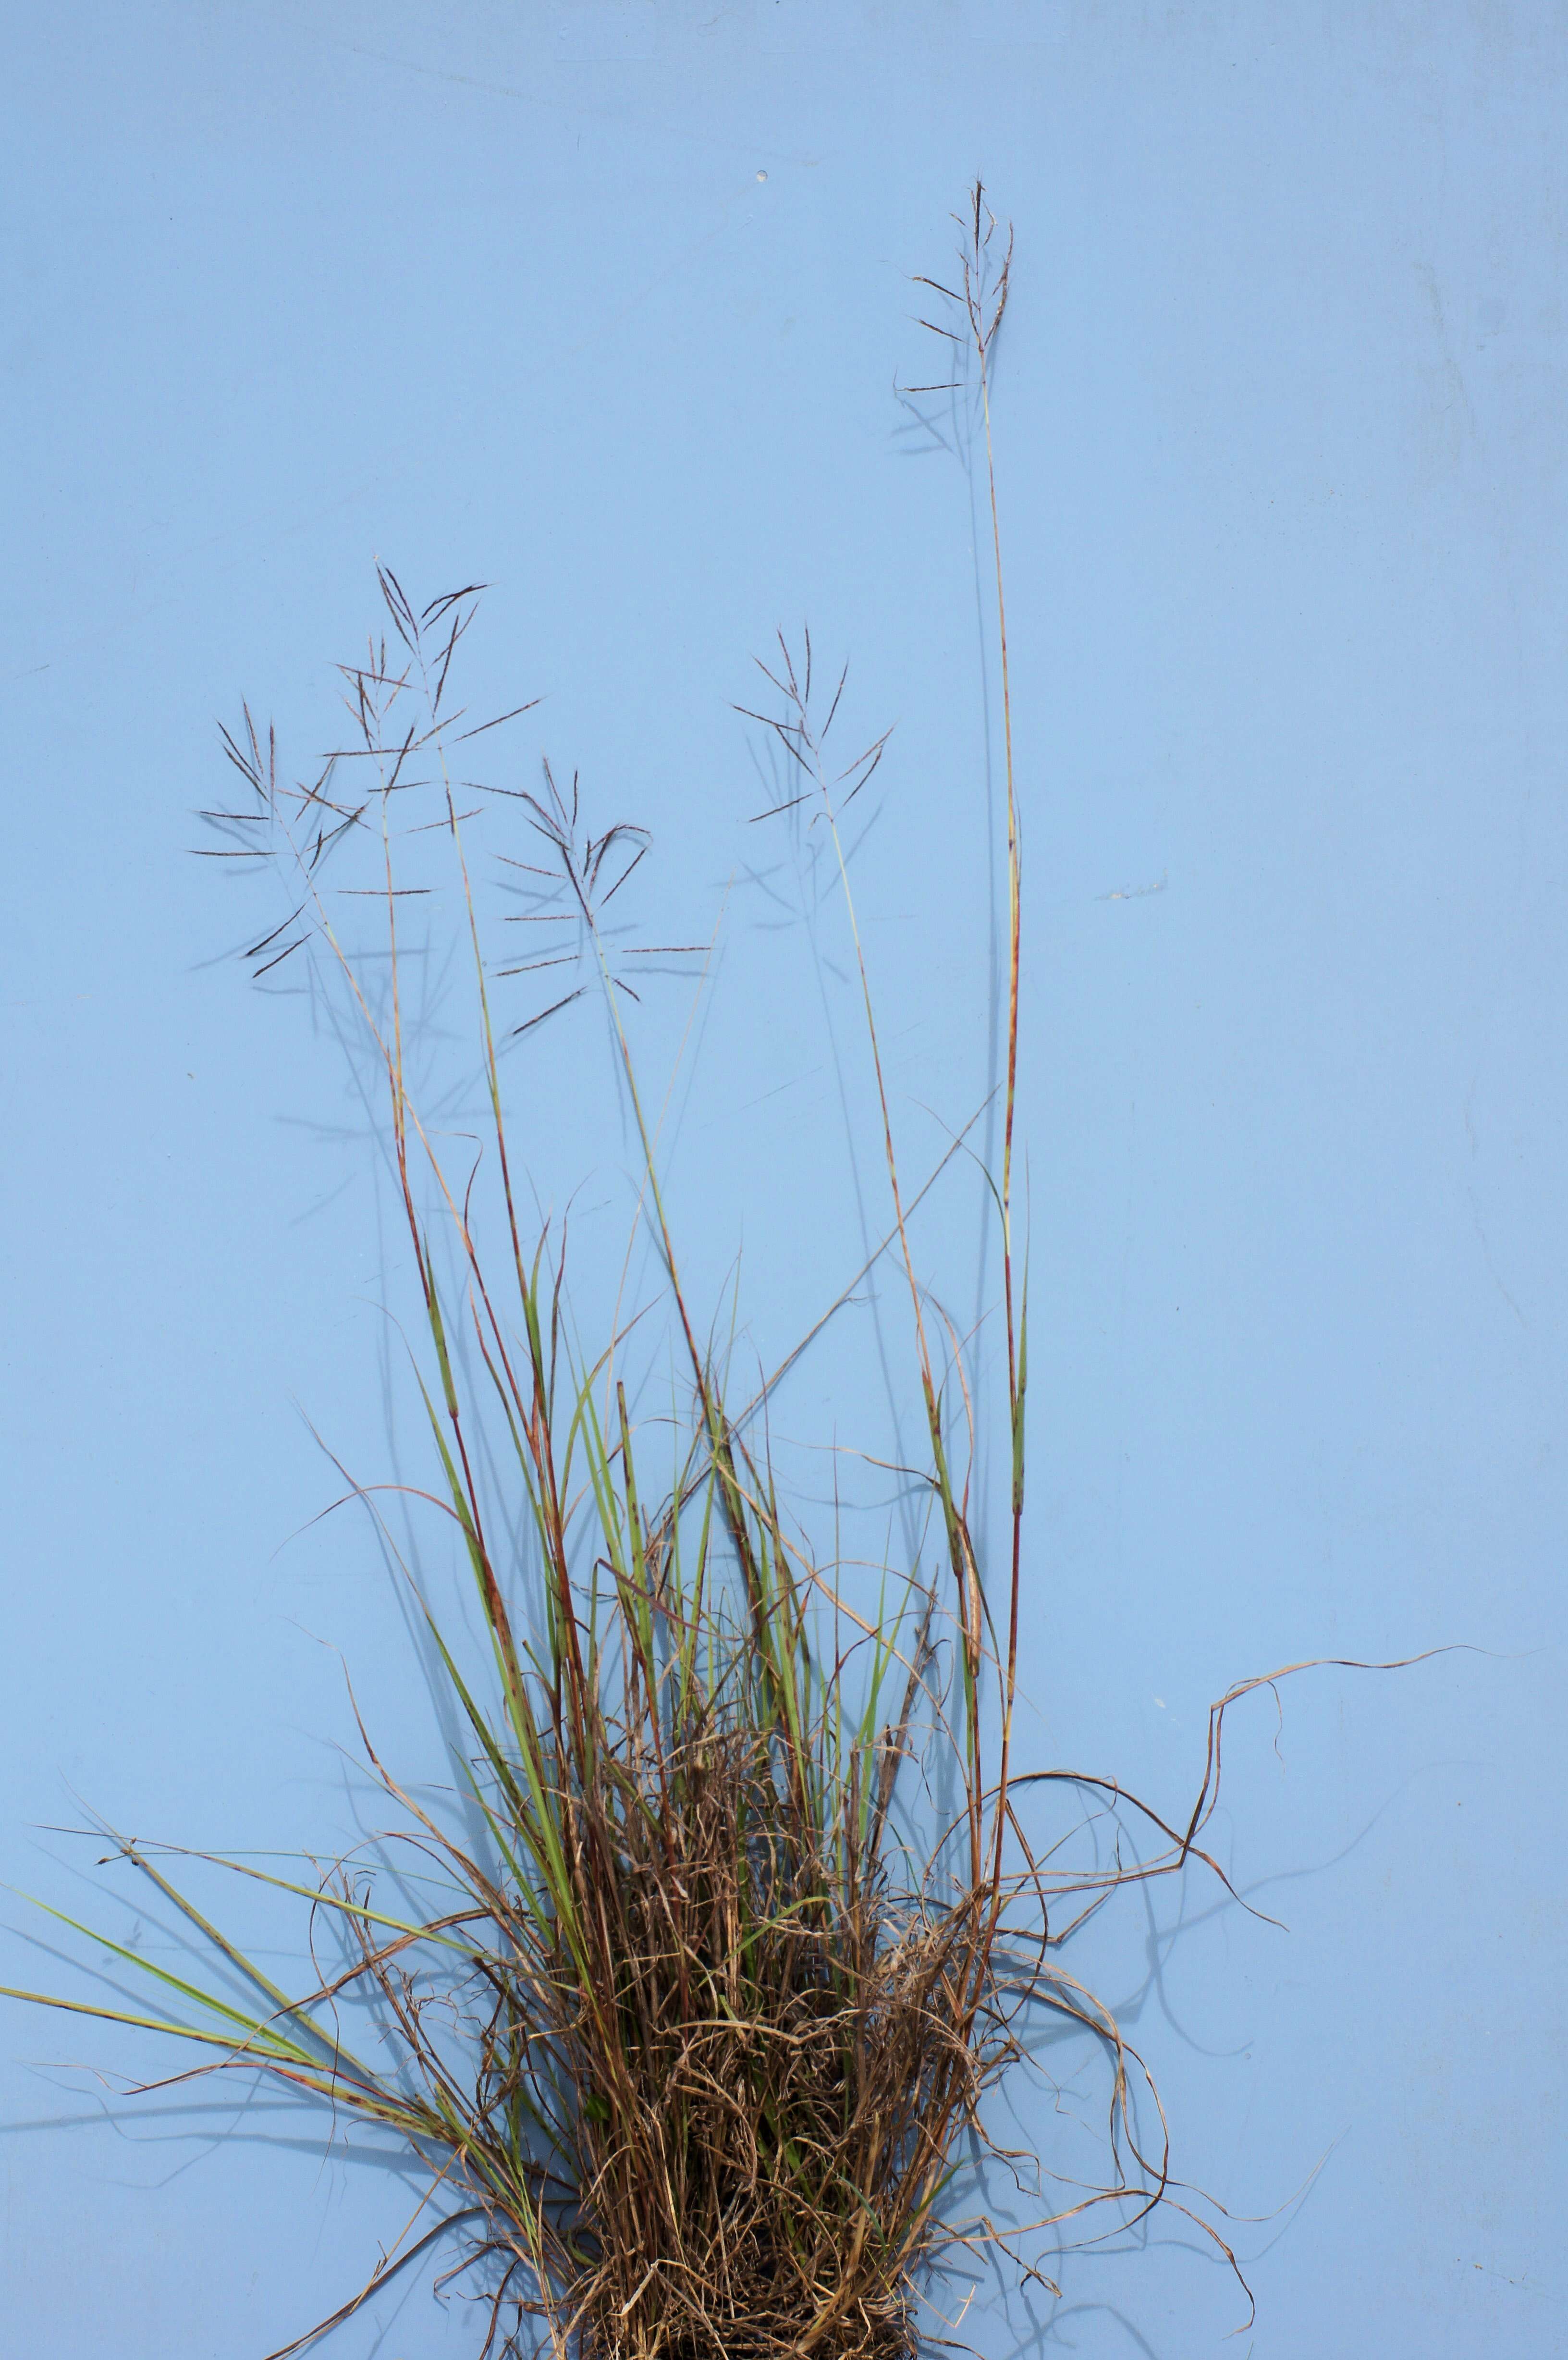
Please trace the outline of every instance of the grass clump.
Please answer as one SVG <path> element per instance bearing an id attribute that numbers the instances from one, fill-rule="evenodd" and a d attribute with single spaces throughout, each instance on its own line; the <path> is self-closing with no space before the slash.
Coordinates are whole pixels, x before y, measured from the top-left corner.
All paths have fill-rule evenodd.
<path id="1" fill-rule="evenodd" d="M 858 1580 L 787 1502 L 768 1444 L 768 1383 L 742 1389 L 689 1297 L 625 1012 L 633 984 L 604 914 L 647 848 L 639 828 L 584 829 L 574 787 L 477 788 L 467 776 L 480 728 L 453 703 L 456 659 L 478 595 L 464 589 L 419 608 L 384 570 L 384 633 L 344 675 L 354 733 L 310 783 L 287 782 L 271 737 L 246 721 L 226 742 L 244 787 L 213 856 L 279 873 L 289 913 L 249 949 L 257 976 L 310 958 L 348 994 L 375 1064 L 425 1323 L 418 1366 L 436 1482 L 419 1496 L 452 1533 L 472 1576 L 485 1646 L 479 1671 L 409 1572 L 410 1595 L 463 1736 L 451 1808 L 412 1791 L 360 1730 L 390 1826 L 321 1877 L 230 1867 L 310 1907 L 315 1980 L 288 1992 L 194 1903 L 156 1847 L 115 1841 L 214 1966 L 200 1983 L 107 1944 L 149 1987 L 140 2010 L 49 2001 L 194 2043 L 197 2072 L 261 2074 L 379 2128 L 430 2170 L 420 2209 L 368 2283 L 289 2351 L 341 2320 L 435 2238 L 462 2239 L 453 2268 L 479 2293 L 482 2354 L 550 2346 L 591 2360 L 892 2360 L 913 2350 L 940 2276 L 1001 2251 L 1037 2272 L 1051 2247 L 1174 2202 L 1163 2125 L 1112 2016 L 1065 1971 L 1062 1945 L 1115 1892 L 1204 1859 L 1225 1699 L 1190 1819 L 1171 1827 L 1105 1782 L 1014 1771 L 1026 1472 L 1027 1293 L 1013 1218 L 1023 868 L 991 430 L 991 362 L 1011 267 L 977 186 L 964 219 L 959 279 L 935 292 L 981 426 L 994 553 L 1006 778 L 1007 944 L 999 1165 L 986 1179 L 1001 1249 L 1007 1542 L 999 1567 L 984 1562 L 971 1484 L 976 1411 L 959 1339 L 922 1279 L 887 1084 L 840 821 L 882 757 L 880 738 L 843 765 L 830 750 L 843 679 L 823 694 L 807 640 L 768 661 L 763 722 L 831 853 L 854 949 L 888 1208 L 877 1256 L 898 1274 L 922 1425 L 920 1462 L 902 1470 L 918 1545 Z M 639 1220 L 652 1241 L 680 1380 L 672 1415 L 641 1416 L 628 1314 L 586 1352 L 572 1338 L 563 1232 L 527 1215 L 504 1064 L 511 1041 L 589 990 L 600 995 L 640 1149 Z M 409 1079 L 406 940 L 431 855 L 449 864 L 471 962 L 487 1137 L 474 1164 L 425 1120 Z M 1040 2020 L 1090 2034 L 1105 2060 L 1110 2169 L 1094 2184 L 996 2147 L 986 2095 L 1031 2053 Z M 498 876 L 550 948 L 493 956 L 489 882 L 468 849 L 482 812 L 516 823 Z M 342 938 L 324 880 L 379 902 L 386 938 L 373 959 Z M 987 2169 L 1001 2164 L 1032 2191 L 1032 2221 L 999 2228 L 987 2209 Z M 1140 1852 L 1060 1849 L 1078 1827 L 1138 1817 Z M 537 976 L 545 1003 L 515 1026 L 498 1015 L 500 980 Z"/>

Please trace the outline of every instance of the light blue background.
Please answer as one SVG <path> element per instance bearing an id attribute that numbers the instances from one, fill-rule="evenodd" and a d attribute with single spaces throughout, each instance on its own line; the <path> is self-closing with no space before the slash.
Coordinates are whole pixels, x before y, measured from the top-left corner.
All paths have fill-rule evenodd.
<path id="1" fill-rule="evenodd" d="M 379 553 L 424 595 L 478 574 L 496 585 L 472 642 L 475 703 L 547 694 L 509 759 L 549 747 L 609 812 L 654 826 L 649 908 L 671 939 L 705 929 L 736 876 L 672 1179 L 700 1291 L 720 1284 L 742 1234 L 759 1349 L 783 1345 L 851 1270 L 859 1238 L 825 1021 L 853 1036 L 801 927 L 746 880 L 758 780 L 730 702 L 779 621 L 850 655 L 865 734 L 898 718 L 860 890 L 915 1154 L 937 1136 L 913 1102 L 962 1118 L 984 1068 L 984 702 L 968 494 L 952 459 L 918 453 L 892 383 L 932 374 L 906 276 L 949 255 L 948 211 L 977 169 L 1019 235 L 998 387 L 1031 956 L 1027 1104 L 1034 1235 L 1031 1758 L 1140 1782 L 1174 1810 L 1189 1792 L 1208 1702 L 1233 1677 L 1317 1653 L 1489 1649 L 1388 1679 L 1317 1673 L 1238 1729 L 1221 1838 L 1241 1884 L 1289 1934 L 1218 1909 L 1107 1928 L 1089 1963 L 1129 2009 L 1168 2100 L 1180 2169 L 1245 2215 L 1235 2234 L 1260 2301 L 1249 2343 L 1234 2287 L 1172 2216 L 1141 2250 L 1067 2264 L 1031 2349 L 1526 2360 L 1562 2348 L 1568 12 L 1547 5 L 1092 5 L 1085 0 L 564 0 L 564 5 L 77 6 L 8 12 L 3 176 L 5 1284 L 3 1864 L 13 1882 L 82 1907 L 89 1853 L 30 1830 L 74 1816 L 70 1789 L 135 1832 L 330 1850 L 350 1828 L 338 1648 L 407 1766 L 433 1773 L 440 1747 L 375 1551 L 358 1528 L 329 1523 L 290 1545 L 332 1491 L 306 1417 L 361 1474 L 397 1459 L 378 1304 L 397 1303 L 400 1266 L 341 1053 L 299 1004 L 266 1005 L 220 957 L 247 923 L 195 860 L 190 808 L 215 799 L 215 716 L 273 711 L 301 764 L 332 735 L 331 663 L 362 638 Z M 387 2179 L 307 2137 L 283 2149 L 223 2122 L 116 2104 L 48 2060 L 124 2062 L 108 2034 L 5 2013 L 5 2347 L 55 2360 L 262 2354 L 339 2300 L 408 2209 Z M 582 1118 L 534 1126 L 529 1153 L 547 1195 L 589 1174 L 583 1236 L 619 1236 L 624 1142 L 575 1091 Z M 443 2314 L 421 2282 L 327 2348 L 405 2360 L 474 2348 L 462 2304 Z M 793 1432 L 844 1432 L 865 1404 L 853 1335 L 821 1354 L 789 1401 Z M 599 1084 L 591 1029 L 538 1036 L 540 1084 Z M 1032 2332 L 1022 2312 L 970 2315 L 989 2354 Z M 7 1940 L 5 1980 L 60 1978 Z M 674 1001 L 648 1018 L 650 1055 L 680 1028 Z"/>

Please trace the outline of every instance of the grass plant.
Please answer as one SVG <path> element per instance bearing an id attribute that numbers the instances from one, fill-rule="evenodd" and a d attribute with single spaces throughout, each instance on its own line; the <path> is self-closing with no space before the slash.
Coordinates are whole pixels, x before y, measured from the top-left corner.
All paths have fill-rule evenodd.
<path id="1" fill-rule="evenodd" d="M 585 826 L 576 785 L 474 783 L 483 732 L 454 700 L 474 589 L 419 606 L 383 569 L 384 626 L 344 677 L 351 736 L 308 783 L 289 782 L 272 735 L 246 720 L 224 742 L 242 787 L 210 856 L 280 876 L 289 913 L 248 947 L 257 978 L 312 959 L 348 998 L 376 1070 L 424 1326 L 415 1362 L 434 1480 L 412 1496 L 450 1531 L 474 1586 L 480 1662 L 402 1557 L 413 1609 L 463 1735 L 446 1803 L 407 1783 L 361 1723 L 365 1765 L 387 1824 L 324 1874 L 224 1863 L 308 1914 L 314 1969 L 288 1989 L 194 1900 L 169 1852 L 118 1837 L 113 1845 L 212 1962 L 205 1980 L 91 1934 L 110 1973 L 143 1978 L 146 2003 L 127 2007 L 15 1993 L 187 2043 L 195 2074 L 260 2076 L 384 2132 L 429 2169 L 419 2211 L 367 2283 L 290 2346 L 299 2351 L 438 2238 L 478 2297 L 481 2354 L 550 2348 L 593 2360 L 895 2360 L 928 2332 L 943 2278 L 1001 2255 L 1042 2276 L 1052 2251 L 1179 2203 L 1229 2256 L 1214 2220 L 1173 2182 L 1164 2123 L 1138 2056 L 1063 1957 L 1084 1921 L 1126 1890 L 1205 1863 L 1225 1714 L 1249 1682 L 1217 1704 L 1191 1811 L 1173 1824 L 1103 1779 L 1016 1769 L 1027 1462 L 1028 1292 L 1015 1190 L 1024 865 L 992 424 L 993 363 L 1013 257 L 975 186 L 953 283 L 921 281 L 975 407 L 994 563 L 1006 821 L 1005 1026 L 986 1214 L 999 1237 L 1006 1546 L 992 1565 L 978 1540 L 975 1431 L 989 1404 L 921 1269 L 916 1187 L 907 1175 L 846 848 L 844 814 L 881 760 L 885 738 L 838 759 L 841 675 L 824 684 L 809 641 L 778 643 L 750 718 L 772 734 L 797 807 L 829 849 L 852 948 L 887 1203 L 878 1275 L 893 1274 L 919 1405 L 920 1454 L 901 1473 L 917 1542 L 866 1580 L 814 1539 L 812 1516 L 787 1498 L 768 1437 L 771 1381 L 746 1385 L 690 1291 L 628 1018 L 640 982 L 607 913 L 648 847 L 636 825 Z M 639 1233 L 651 1240 L 678 1380 L 672 1415 L 642 1413 L 630 1312 L 585 1349 L 572 1326 L 565 1227 L 529 1215 L 512 1081 L 533 1027 L 590 992 L 602 1006 L 639 1152 Z M 477 1162 L 426 1119 L 412 1086 L 408 945 L 443 860 L 471 975 L 486 1135 Z M 1040 2025 L 1087 2034 L 1105 2061 L 1109 2167 L 1094 2185 L 1000 2146 L 991 2095 L 1011 2073 L 1038 2069 Z M 373 959 L 344 937 L 341 893 L 374 896 L 386 933 Z M 996 2217 L 997 2176 L 1030 2191 L 1022 2224 Z M 471 848 L 499 820 L 511 830 L 495 869 Z M 395 1546 L 385 1491 L 354 1484 Z M 1126 1847 L 1070 1840 L 1094 1826 L 1128 1830 Z M 502 987 L 538 993 L 518 1022 Z"/>

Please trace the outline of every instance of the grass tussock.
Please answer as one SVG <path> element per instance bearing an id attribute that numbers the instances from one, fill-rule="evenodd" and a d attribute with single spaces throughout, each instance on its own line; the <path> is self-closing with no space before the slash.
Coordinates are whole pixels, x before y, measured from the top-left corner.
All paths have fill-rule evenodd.
<path id="1" fill-rule="evenodd" d="M 1041 2256 L 1177 2202 L 1159 2107 L 1114 2019 L 1064 1967 L 1063 1945 L 1115 1894 L 1200 1860 L 1217 1787 L 1222 1701 L 1191 1815 L 1172 1826 L 1105 1780 L 1014 1769 L 1025 1553 L 1028 1295 L 1013 1215 L 1023 869 L 991 428 L 992 360 L 1011 267 L 976 187 L 953 287 L 927 281 L 980 432 L 993 541 L 1006 773 L 1007 938 L 997 1165 L 985 1182 L 1001 1250 L 996 1390 L 1007 1472 L 999 1561 L 984 1561 L 972 1483 L 978 1415 L 963 1343 L 922 1277 L 916 1227 L 927 1187 L 906 1179 L 841 824 L 887 741 L 837 758 L 842 677 L 822 686 L 807 640 L 769 659 L 754 719 L 766 728 L 837 879 L 887 1187 L 886 1237 L 864 1272 L 894 1283 L 919 1409 L 919 1461 L 899 1470 L 914 1545 L 868 1575 L 817 1543 L 811 1513 L 787 1502 L 768 1445 L 769 1382 L 744 1388 L 689 1296 L 627 1020 L 641 983 L 615 901 L 647 849 L 637 827 L 584 828 L 576 789 L 474 779 L 487 730 L 454 702 L 474 590 L 416 606 L 384 572 L 385 632 L 344 675 L 351 733 L 312 781 L 292 785 L 249 716 L 226 747 L 243 785 L 210 857 L 281 876 L 289 914 L 248 946 L 258 978 L 303 964 L 347 996 L 374 1064 L 425 1328 L 416 1366 L 435 1480 L 416 1497 L 448 1530 L 472 1578 L 481 1648 L 460 1640 L 408 1570 L 408 1594 L 462 1736 L 452 1796 L 411 1789 L 361 1731 L 385 1824 L 322 1877 L 225 1864 L 310 1908 L 315 1980 L 286 1991 L 175 1881 L 167 1852 L 116 1843 L 213 1971 L 203 1982 L 105 1941 L 111 1970 L 143 1977 L 143 2006 L 70 2005 L 193 2044 L 196 2071 L 268 2077 L 374 2127 L 429 2169 L 419 2210 L 341 2320 L 433 2240 L 457 2240 L 452 2272 L 477 2295 L 482 2354 L 550 2345 L 597 2360 L 900 2360 L 929 2328 L 942 2282 L 1003 2255 L 1044 2276 Z M 650 1241 L 678 1377 L 673 1407 L 648 1412 L 628 1312 L 588 1351 L 573 1339 L 563 1231 L 528 1215 L 516 1131 L 528 1122 L 527 1034 L 588 992 L 599 995 L 640 1150 L 639 1232 Z M 424 1118 L 410 1079 L 409 934 L 439 886 L 460 912 L 472 983 L 485 1136 L 477 1157 Z M 1001 2150 L 990 2095 L 1056 2029 L 1088 2037 L 1103 2059 L 1105 2171 Z M 348 938 L 369 898 L 385 928 L 372 956 Z M 397 1540 L 384 1497 L 354 1485 L 387 1537 Z M 471 854 L 500 826 L 505 851 Z"/>

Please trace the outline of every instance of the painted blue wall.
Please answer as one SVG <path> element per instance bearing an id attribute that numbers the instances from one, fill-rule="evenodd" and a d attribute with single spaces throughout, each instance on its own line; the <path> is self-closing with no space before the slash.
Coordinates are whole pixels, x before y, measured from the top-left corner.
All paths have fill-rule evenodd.
<path id="1" fill-rule="evenodd" d="M 133 1831 L 228 1847 L 334 1849 L 352 1831 L 350 1662 L 368 1720 L 417 1775 L 441 1751 L 416 1663 L 369 1539 L 340 1519 L 289 1542 L 332 1494 L 308 1420 L 360 1474 L 397 1464 L 412 1432 L 382 1309 L 405 1277 L 342 1051 L 303 1000 L 267 1004 L 222 957 L 247 923 L 208 866 L 187 858 L 192 806 L 214 800 L 216 717 L 274 711 L 301 762 L 332 734 L 332 662 L 373 620 L 372 557 L 427 594 L 479 574 L 495 585 L 471 644 L 474 700 L 548 695 L 513 758 L 550 748 L 609 812 L 634 811 L 659 846 L 645 906 L 679 940 L 735 882 L 672 1176 L 700 1285 L 717 1286 L 742 1240 L 758 1349 L 785 1342 L 854 1266 L 858 1232 L 833 1027 L 849 1042 L 830 919 L 814 943 L 780 844 L 757 882 L 757 776 L 732 701 L 780 619 L 853 657 L 857 727 L 899 723 L 860 864 L 901 1110 L 917 1159 L 985 1070 L 985 710 L 970 508 L 957 464 L 920 447 L 892 387 L 931 374 L 907 273 L 941 265 L 950 208 L 978 169 L 1017 222 L 1016 292 L 997 384 L 1030 901 L 1027 1131 L 1034 1232 L 1030 1756 L 1114 1771 L 1175 1809 L 1200 1762 L 1207 1701 L 1233 1677 L 1301 1656 L 1488 1649 L 1390 1678 L 1316 1672 L 1237 1729 L 1221 1842 L 1239 1885 L 1287 1933 L 1197 1887 L 1106 1928 L 1087 1958 L 1159 2070 L 1183 2175 L 1223 2196 L 1260 2307 L 1250 2344 L 1269 2359 L 1530 2360 L 1562 2347 L 1568 12 L 1557 5 L 1094 5 L 1089 0 L 562 0 L 562 5 L 82 5 L 12 14 L 5 44 L 5 1876 L 71 1911 L 88 1907 L 91 1848 L 35 1830 L 79 1814 L 74 1796 Z M 414 2199 L 257 2102 L 236 2122 L 196 2090 L 128 2108 L 90 2073 L 127 2061 L 107 2032 L 5 2014 L 0 2275 L 5 2349 L 117 2360 L 261 2354 L 338 2300 Z M 1244 2312 L 1233 2282 L 1172 2215 L 1139 2249 L 1070 2262 L 1062 2302 L 1007 2319 L 983 2289 L 966 2331 L 996 2354 L 1217 2352 Z M 589 1270 L 624 1216 L 624 1142 L 595 1092 L 603 1044 L 563 1023 L 537 1037 L 539 1087 L 572 1089 L 572 1113 L 530 1137 L 547 1196 L 586 1177 Z M 403 2360 L 474 2349 L 421 2281 L 329 2348 Z M 845 1433 L 861 1407 L 862 1344 L 836 1338 L 789 1396 L 791 1433 Z M 4 1980 L 59 1981 L 20 1901 Z M 656 1061 L 684 1012 L 648 1016 Z"/>

